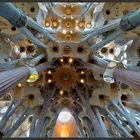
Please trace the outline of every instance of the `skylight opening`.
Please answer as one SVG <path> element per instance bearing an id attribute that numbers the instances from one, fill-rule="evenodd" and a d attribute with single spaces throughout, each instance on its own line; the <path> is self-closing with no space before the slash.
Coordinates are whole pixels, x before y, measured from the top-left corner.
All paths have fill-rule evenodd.
<path id="1" fill-rule="evenodd" d="M 67 123 L 69 120 L 70 122 L 70 120 L 72 116 L 72 114 L 68 111 L 65 110 L 61 112 L 60 113 L 58 117 L 59 120 L 63 123 Z"/>

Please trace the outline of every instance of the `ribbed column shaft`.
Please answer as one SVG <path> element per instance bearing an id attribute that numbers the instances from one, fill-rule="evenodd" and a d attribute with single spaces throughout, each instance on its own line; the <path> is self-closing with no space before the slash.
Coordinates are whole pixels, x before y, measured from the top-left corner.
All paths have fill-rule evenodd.
<path id="1" fill-rule="evenodd" d="M 124 68 L 116 68 L 114 71 L 114 76 L 117 82 L 119 82 L 127 84 L 129 86 L 134 88 L 135 89 L 140 90 L 140 72 L 126 69 Z M 103 68 L 99 66 L 92 64 L 91 64 L 85 68 L 89 69 L 94 71 L 92 72 L 96 72 L 102 74 L 105 72 L 105 68 Z"/>
<path id="2" fill-rule="evenodd" d="M 82 94 L 82 93 L 79 87 L 76 87 L 77 93 L 81 100 L 86 109 L 87 114 L 88 114 L 94 129 L 96 137 L 105 137 L 104 131 L 102 131 L 102 128 L 100 126 L 99 122 L 98 122 L 96 117 L 92 109 L 90 104 L 88 103 L 90 102 L 87 102 L 83 95 Z"/>
<path id="3" fill-rule="evenodd" d="M 10 89 L 16 86 L 19 82 L 27 79 L 30 73 L 29 69 L 25 66 L 21 66 L 21 67 L 10 70 L 5 71 L 1 72 L 0 73 L 0 97 L 1 97 Z M 36 70 L 40 73 L 42 71 L 46 69 L 49 64 L 48 63 L 45 63 L 41 64 L 37 66 L 36 65 Z"/>
<path id="4" fill-rule="evenodd" d="M 54 88 L 52 92 L 45 100 L 43 106 L 43 108 L 40 115 L 39 115 L 37 124 L 34 132 L 33 137 L 40 137 L 41 132 L 43 125 L 45 121 L 49 106 L 50 106 L 52 97 L 54 96 L 56 89 Z"/>
<path id="5" fill-rule="evenodd" d="M 136 88 L 134 89 L 140 90 L 140 72 L 129 70 L 123 68 L 119 68 L 114 71 L 114 75 L 117 81 L 120 82 L 124 83 L 131 87 Z"/>

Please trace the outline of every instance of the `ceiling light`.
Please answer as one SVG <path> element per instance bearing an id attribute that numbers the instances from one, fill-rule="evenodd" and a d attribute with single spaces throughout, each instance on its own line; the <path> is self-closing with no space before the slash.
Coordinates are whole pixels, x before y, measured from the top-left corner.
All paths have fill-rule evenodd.
<path id="1" fill-rule="evenodd" d="M 36 81 L 36 79 L 37 81 L 39 77 L 38 74 L 31 74 L 29 77 L 29 79 L 27 79 L 27 82 L 31 83 Z"/>
<path id="2" fill-rule="evenodd" d="M 69 58 L 69 62 L 72 63 L 73 61 L 73 59 L 71 58 Z"/>
<path id="3" fill-rule="evenodd" d="M 66 14 L 69 15 L 70 15 L 72 11 L 70 10 L 72 9 L 68 8 L 66 10 Z"/>
<path id="4" fill-rule="evenodd" d="M 51 26 L 50 25 L 50 24 L 47 20 L 45 23 L 46 28 L 47 27 Z"/>
<path id="5" fill-rule="evenodd" d="M 61 89 L 60 94 L 61 95 L 65 94 L 64 93 Z"/>
<path id="6" fill-rule="evenodd" d="M 59 26 L 59 22 L 56 20 L 52 22 L 53 26 L 54 27 L 58 27 Z"/>
<path id="7" fill-rule="evenodd" d="M 20 83 L 17 85 L 20 89 L 22 86 L 22 84 Z"/>
<path id="8" fill-rule="evenodd" d="M 62 33 L 65 34 L 66 34 L 66 30 L 63 30 Z"/>
<path id="9" fill-rule="evenodd" d="M 80 83 L 84 83 L 85 82 L 83 78 L 82 80 L 81 78 Z"/>
<path id="10" fill-rule="evenodd" d="M 81 71 L 81 74 L 84 74 L 84 71 Z"/>
<path id="11" fill-rule="evenodd" d="M 60 61 L 61 62 L 65 61 L 61 58 Z"/>
<path id="12" fill-rule="evenodd" d="M 91 23 L 87 23 L 86 26 L 87 28 L 91 28 L 92 27 Z"/>
<path id="13" fill-rule="evenodd" d="M 71 18 L 72 19 L 73 19 L 72 15 Z"/>
<path id="14" fill-rule="evenodd" d="M 51 74 L 51 71 L 49 69 L 48 74 Z"/>
<path id="15" fill-rule="evenodd" d="M 48 83 L 51 83 L 53 81 L 50 79 L 48 79 Z"/>
<path id="16" fill-rule="evenodd" d="M 81 22 L 79 22 L 78 26 L 81 28 L 83 28 L 85 24 L 84 23 L 82 20 Z"/>
<path id="17" fill-rule="evenodd" d="M 76 25 L 75 30 L 78 30 L 78 27 Z"/>
<path id="18" fill-rule="evenodd" d="M 70 36 L 69 34 L 65 36 L 65 39 L 68 41 L 72 40 L 71 39 L 71 34 Z"/>

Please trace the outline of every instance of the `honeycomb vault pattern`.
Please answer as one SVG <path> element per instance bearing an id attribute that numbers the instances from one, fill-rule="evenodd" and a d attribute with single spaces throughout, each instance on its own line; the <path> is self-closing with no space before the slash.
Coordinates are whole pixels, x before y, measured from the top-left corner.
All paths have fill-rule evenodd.
<path id="1" fill-rule="evenodd" d="M 23 137 L 31 138 L 32 137 L 42 137 L 46 138 L 53 137 L 84 137 L 88 138 L 97 137 L 125 137 L 140 139 L 140 48 L 140 25 L 140 4 L 138 3 L 119 2 L 121 3 L 86 2 L 82 3 L 78 2 L 74 3 L 48 2 L 36 2 L 32 3 L 20 2 L 7 3 L 1 2 L 0 5 L 0 138 Z M 62 123 L 59 119 L 59 114 L 65 110 L 71 113 L 72 117 L 70 122 L 66 125 L 63 118 Z"/>

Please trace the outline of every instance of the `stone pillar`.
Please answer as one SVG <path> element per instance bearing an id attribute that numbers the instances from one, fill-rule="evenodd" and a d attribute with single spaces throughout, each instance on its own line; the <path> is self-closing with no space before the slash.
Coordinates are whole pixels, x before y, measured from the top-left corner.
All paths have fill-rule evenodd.
<path id="1" fill-rule="evenodd" d="M 85 117 L 84 118 L 83 117 L 84 121 L 86 124 L 88 128 L 88 132 L 89 138 L 91 138 L 95 137 L 93 133 L 94 131 L 93 132 L 93 127 L 91 122 L 89 118 Z"/>
<path id="2" fill-rule="evenodd" d="M 140 90 L 140 72 L 132 70 L 129 70 L 122 67 L 123 68 L 119 67 L 121 68 L 116 68 L 113 73 L 114 76 L 117 82 L 125 83 L 127 85 L 137 90 Z M 89 64 L 89 65 L 84 68 L 86 68 L 90 70 L 94 70 L 92 71 L 95 72 L 102 74 L 105 72 L 105 68 L 103 68 L 100 66 L 98 66 L 94 64 Z"/>
<path id="3" fill-rule="evenodd" d="M 93 111 L 90 104 L 89 103 L 84 97 L 82 94 L 84 93 L 82 92 L 81 91 L 78 86 L 77 88 L 76 86 L 76 88 L 78 95 L 80 98 L 83 104 L 83 105 L 86 109 L 87 114 L 88 114 L 93 126 L 95 133 L 95 137 L 106 137 L 106 136 L 97 119 L 96 116 Z"/>
<path id="4" fill-rule="evenodd" d="M 47 115 L 48 109 L 51 103 L 51 100 L 54 95 L 56 90 L 55 87 L 54 88 L 50 95 L 48 96 L 50 97 L 45 97 L 44 101 L 43 108 L 40 115 L 39 116 L 37 124 L 34 132 L 33 137 L 40 137 L 42 128 L 43 128 L 43 125 L 45 121 Z M 44 94 L 46 91 L 47 90 L 44 90 Z"/>
<path id="5" fill-rule="evenodd" d="M 1 97 L 9 90 L 14 87 L 20 82 L 27 79 L 30 73 L 29 69 L 25 66 L 20 66 L 22 67 L 11 69 L 13 70 L 9 70 L 1 72 L 0 73 L 0 97 Z M 48 63 L 44 63 L 42 64 L 41 64 L 35 67 L 36 69 L 39 73 L 44 70 L 46 69 L 49 64 Z"/>
<path id="6" fill-rule="evenodd" d="M 81 126 L 80 121 L 80 120 L 77 113 L 74 112 L 76 111 L 71 111 L 74 113 L 72 113 L 74 118 L 75 118 L 77 126 L 79 132 L 81 137 L 84 138 L 82 137 L 86 137 Z"/>
<path id="7" fill-rule="evenodd" d="M 140 90 L 140 72 L 130 70 L 123 68 L 117 68 L 114 72 L 114 76 L 116 80 L 116 81 L 127 84 L 129 86 L 134 88 L 135 89 Z"/>

